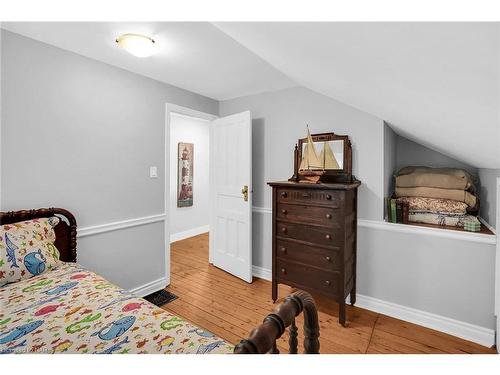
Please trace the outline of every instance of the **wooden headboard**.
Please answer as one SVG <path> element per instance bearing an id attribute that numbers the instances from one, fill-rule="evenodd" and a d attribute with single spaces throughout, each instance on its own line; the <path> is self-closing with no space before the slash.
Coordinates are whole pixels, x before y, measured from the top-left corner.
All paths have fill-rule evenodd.
<path id="1" fill-rule="evenodd" d="M 39 209 L 25 210 L 18 211 L 0 212 L 0 225 L 10 224 L 22 221 L 38 218 L 46 218 L 54 216 L 59 216 L 62 220 L 54 229 L 56 236 L 55 246 L 56 246 L 60 253 L 60 260 L 67 262 L 76 262 L 77 255 L 76 250 L 76 244 L 77 226 L 75 216 L 70 212 L 61 208 L 43 208 Z"/>

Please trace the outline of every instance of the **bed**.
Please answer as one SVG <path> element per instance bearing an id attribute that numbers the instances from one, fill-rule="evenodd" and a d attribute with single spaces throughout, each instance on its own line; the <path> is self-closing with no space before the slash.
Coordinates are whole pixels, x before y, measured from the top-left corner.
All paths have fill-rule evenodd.
<path id="1" fill-rule="evenodd" d="M 271 314 L 266 317 L 261 325 L 255 328 L 247 339 L 241 341 L 236 347 L 211 333 L 184 320 L 114 285 L 101 276 L 76 263 L 76 219 L 69 211 L 59 208 L 6 212 L 0 213 L 0 223 L 2 230 L 0 245 L 7 250 L 8 262 L 2 262 L 2 273 L 9 272 L 10 267 L 15 270 L 15 251 L 21 252 L 11 241 L 6 233 L 17 223 L 55 217 L 59 219 L 53 228 L 55 237 L 54 244 L 61 262 L 55 267 L 39 274 L 29 269 L 35 276 L 0 286 L 0 354 L 33 353 L 124 354 L 160 353 L 167 354 L 277 353 L 276 340 L 290 327 L 290 353 L 297 353 L 297 329 L 294 322 L 297 315 L 304 311 L 304 352 L 309 353 L 319 353 L 319 325 L 314 301 L 309 294 L 299 291 L 290 296 Z M 33 262 L 27 266 L 34 267 L 41 265 Z"/>

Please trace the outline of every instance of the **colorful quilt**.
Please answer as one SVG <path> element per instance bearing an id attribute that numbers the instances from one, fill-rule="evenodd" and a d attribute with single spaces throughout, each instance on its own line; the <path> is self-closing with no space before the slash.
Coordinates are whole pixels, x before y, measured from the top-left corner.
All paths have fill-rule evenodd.
<path id="1" fill-rule="evenodd" d="M 32 278 L 0 287 L 0 353 L 95 353 L 104 354 L 121 353 L 186 353 L 190 354 L 231 353 L 234 347 L 212 334 L 181 319 L 130 293 L 120 289 L 100 276 L 83 268 L 77 264 L 64 263 L 56 269 Z"/>

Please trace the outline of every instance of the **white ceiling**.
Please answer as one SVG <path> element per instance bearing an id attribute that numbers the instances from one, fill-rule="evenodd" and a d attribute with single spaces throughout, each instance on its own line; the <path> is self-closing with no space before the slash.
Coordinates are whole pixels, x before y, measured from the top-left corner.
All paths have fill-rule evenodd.
<path id="1" fill-rule="evenodd" d="M 386 121 L 401 135 L 476 167 L 500 168 L 499 102 L 500 28 L 497 23 L 203 23 L 3 23 L 2 28 L 219 100 L 301 85 L 370 113 Z M 153 36 L 161 49 L 157 55 L 144 59 L 133 57 L 114 45 L 115 37 L 125 32 L 136 32 Z"/>
<path id="2" fill-rule="evenodd" d="M 368 112 L 388 122 L 398 133 L 436 150 L 477 167 L 500 168 L 499 97 L 499 69 L 500 31 L 498 23 L 217 23 L 216 26 L 301 85 Z"/>
<path id="3" fill-rule="evenodd" d="M 112 65 L 219 100 L 237 97 L 296 86 L 294 82 L 250 51 L 209 23 L 171 22 L 126 23 L 118 22 L 3 22 L 2 28 Z M 116 46 L 115 39 L 123 33 L 139 33 L 154 37 L 159 50 L 156 55 L 142 59 L 133 56 Z"/>

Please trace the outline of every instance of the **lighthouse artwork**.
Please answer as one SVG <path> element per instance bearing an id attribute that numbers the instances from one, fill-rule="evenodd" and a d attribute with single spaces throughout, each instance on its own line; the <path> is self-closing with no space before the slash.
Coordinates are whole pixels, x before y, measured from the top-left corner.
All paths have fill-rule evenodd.
<path id="1" fill-rule="evenodd" d="M 179 142 L 178 147 L 178 192 L 177 207 L 189 207 L 193 205 L 193 159 L 194 145 L 191 143 L 187 143 Z"/>

